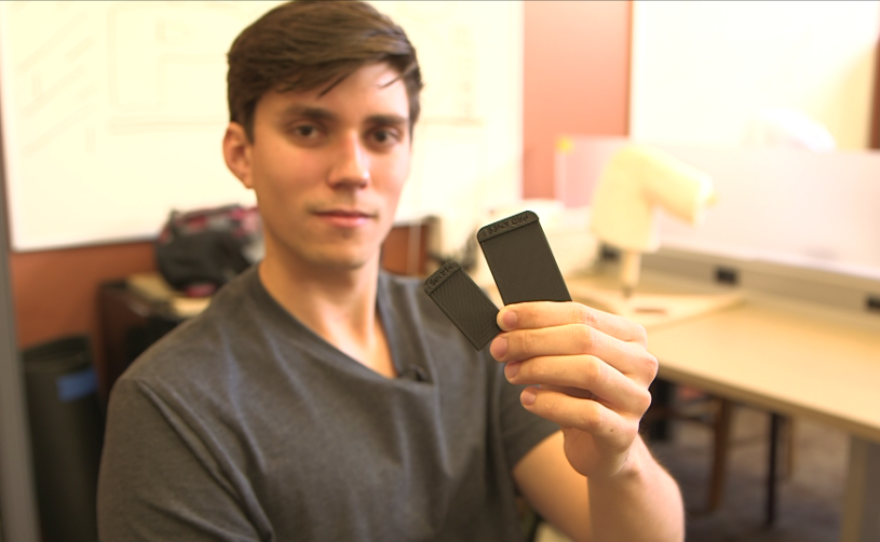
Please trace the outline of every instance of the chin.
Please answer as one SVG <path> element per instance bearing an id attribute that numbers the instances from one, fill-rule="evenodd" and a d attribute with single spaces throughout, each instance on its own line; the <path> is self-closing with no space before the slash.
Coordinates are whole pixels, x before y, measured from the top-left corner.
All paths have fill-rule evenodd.
<path id="1" fill-rule="evenodd" d="M 295 266 L 320 272 L 355 271 L 379 262 L 381 246 L 376 241 L 368 242 L 363 239 L 350 239 L 346 240 L 320 241 L 313 239 L 292 240 L 288 241 L 273 239 L 271 252 L 275 253 Z M 271 244 L 267 243 L 267 250 Z"/>
<path id="2" fill-rule="evenodd" d="M 329 270 L 346 271 L 356 271 L 365 267 L 377 260 L 377 254 L 364 252 L 344 251 L 335 251 L 331 253 L 314 254 L 313 258 L 309 258 L 310 262 L 317 267 Z"/>

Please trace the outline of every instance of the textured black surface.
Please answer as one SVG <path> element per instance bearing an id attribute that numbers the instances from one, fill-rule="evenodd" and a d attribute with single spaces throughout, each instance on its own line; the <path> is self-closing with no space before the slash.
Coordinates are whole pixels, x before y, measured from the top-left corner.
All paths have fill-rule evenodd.
<path id="1" fill-rule="evenodd" d="M 501 220 L 481 228 L 477 236 L 496 284 L 505 305 L 513 303 L 532 301 L 570 301 L 571 298 L 536 213 L 527 211 Z"/>
<path id="2" fill-rule="evenodd" d="M 496 320 L 498 309 L 488 297 L 455 262 L 449 262 L 427 278 L 424 284 L 425 291 L 477 350 L 484 348 L 501 330 L 497 325 Z"/>

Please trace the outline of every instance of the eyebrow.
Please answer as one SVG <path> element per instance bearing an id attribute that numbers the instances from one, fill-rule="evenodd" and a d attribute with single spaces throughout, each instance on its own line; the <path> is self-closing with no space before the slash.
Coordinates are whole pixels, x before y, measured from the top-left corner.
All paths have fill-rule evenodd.
<path id="1" fill-rule="evenodd" d="M 281 114 L 281 118 L 300 117 L 305 117 L 317 119 L 322 119 L 335 120 L 339 117 L 332 112 L 326 109 L 312 106 L 292 105 L 283 110 Z"/>
<path id="2" fill-rule="evenodd" d="M 293 117 L 305 117 L 315 119 L 324 119 L 333 121 L 338 120 L 338 115 L 329 110 L 319 107 L 299 105 L 292 105 L 284 109 L 281 114 L 281 118 L 286 119 Z M 368 117 L 366 121 L 370 124 L 399 125 L 404 125 L 408 123 L 408 117 L 395 114 L 376 114 Z"/>
<path id="3" fill-rule="evenodd" d="M 404 125 L 408 123 L 408 117 L 395 114 L 378 114 L 369 116 L 367 120 L 373 124 L 398 125 Z"/>

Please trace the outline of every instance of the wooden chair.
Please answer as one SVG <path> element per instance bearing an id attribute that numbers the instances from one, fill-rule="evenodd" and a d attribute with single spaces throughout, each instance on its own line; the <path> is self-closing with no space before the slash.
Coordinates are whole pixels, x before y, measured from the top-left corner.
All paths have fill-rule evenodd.
<path id="1" fill-rule="evenodd" d="M 732 414 L 735 402 L 699 390 L 683 387 L 658 379 L 652 385 L 651 390 L 654 401 L 643 420 L 643 432 L 649 440 L 661 441 L 670 438 L 669 421 L 676 420 L 698 423 L 709 428 L 713 436 L 711 468 L 705 512 L 716 511 L 722 504 L 725 490 L 728 455 L 731 445 Z M 794 462 L 794 424 L 792 419 L 770 412 L 769 442 L 767 476 L 767 488 L 765 508 L 765 521 L 768 526 L 774 524 L 776 512 L 777 481 L 781 478 L 778 467 L 779 445 L 784 429 L 786 444 L 785 478 L 791 475 Z"/>

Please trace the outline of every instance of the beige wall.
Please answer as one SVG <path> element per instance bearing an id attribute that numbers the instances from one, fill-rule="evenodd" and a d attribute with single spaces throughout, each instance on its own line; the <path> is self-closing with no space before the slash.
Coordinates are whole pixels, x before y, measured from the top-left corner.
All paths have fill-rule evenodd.
<path id="1" fill-rule="evenodd" d="M 766 108 L 796 110 L 824 126 L 834 138 L 839 150 L 867 149 L 874 84 L 875 53 L 880 25 L 880 1 L 848 2 L 679 2 L 675 3 L 637 2 L 633 5 L 632 70 L 630 136 L 659 143 L 734 146 L 755 142 L 750 135 L 751 124 Z"/>

